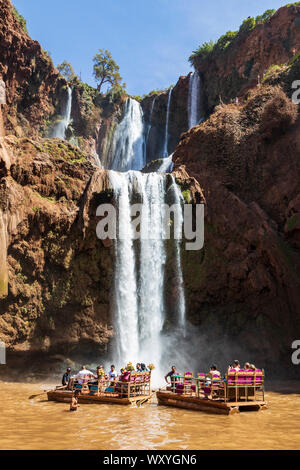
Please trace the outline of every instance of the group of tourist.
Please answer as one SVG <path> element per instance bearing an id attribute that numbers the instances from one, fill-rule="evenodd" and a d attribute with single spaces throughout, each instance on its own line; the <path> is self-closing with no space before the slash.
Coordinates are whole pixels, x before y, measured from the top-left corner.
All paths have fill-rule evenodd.
<path id="1" fill-rule="evenodd" d="M 173 379 L 174 377 L 176 382 L 176 377 L 180 377 L 180 373 L 177 371 L 176 366 L 172 366 L 171 370 L 165 377 L 165 381 L 168 383 L 173 382 L 172 377 Z M 210 369 L 207 375 L 211 374 L 215 377 L 221 377 L 221 372 L 220 372 L 215 364 L 213 364 L 210 368 Z M 235 360 L 228 368 L 228 371 L 235 371 L 237 372 L 241 370 L 241 366 L 239 361 Z M 243 370 L 246 371 L 255 371 L 256 369 L 255 365 L 248 362 L 245 362 Z"/>
<path id="2" fill-rule="evenodd" d="M 101 381 L 109 381 L 113 382 L 118 380 L 122 380 L 122 378 L 127 372 L 134 373 L 140 373 L 149 372 L 149 370 L 144 363 L 137 363 L 135 369 L 130 362 L 126 367 L 121 369 L 119 375 L 117 373 L 115 365 L 111 365 L 108 373 L 105 372 L 103 365 L 99 365 L 96 370 L 96 374 L 87 369 L 86 366 L 82 366 L 81 370 L 77 374 L 73 376 L 71 374 L 71 368 L 67 368 L 66 372 L 63 374 L 62 381 L 62 387 L 69 387 L 71 380 L 75 381 L 80 384 L 87 380 L 91 384 L 96 383 L 100 380 Z"/>
<path id="3" fill-rule="evenodd" d="M 148 369 L 144 363 L 137 363 L 135 369 L 130 362 L 126 367 L 121 369 L 119 374 L 117 374 L 115 365 L 111 365 L 108 373 L 105 372 L 103 365 L 99 365 L 96 370 L 96 373 L 91 372 L 86 366 L 82 366 L 81 370 L 74 376 L 71 375 L 71 368 L 68 367 L 62 378 L 62 386 L 70 390 L 75 382 L 80 385 L 84 384 L 86 381 L 88 386 L 97 385 L 102 382 L 105 383 L 109 382 L 109 386 L 104 391 L 110 392 L 114 391 L 114 387 L 117 382 L 122 382 L 127 380 L 131 373 L 145 373 L 155 367 L 151 364 L 150 364 Z M 76 389 L 73 394 L 70 406 L 70 412 L 77 411 L 79 406 L 78 401 L 81 391 Z"/>

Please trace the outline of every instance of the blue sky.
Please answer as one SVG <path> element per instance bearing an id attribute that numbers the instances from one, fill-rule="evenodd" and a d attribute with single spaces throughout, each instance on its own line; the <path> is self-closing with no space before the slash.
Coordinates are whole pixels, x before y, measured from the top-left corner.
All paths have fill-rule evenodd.
<path id="1" fill-rule="evenodd" d="M 154 89 L 162 89 L 176 83 L 179 76 L 187 74 L 191 69 L 187 59 L 194 50 L 205 41 L 214 40 L 229 30 L 236 30 L 245 18 L 263 13 L 266 9 L 277 8 L 286 4 L 289 0 L 212 0 L 50 0 L 13 0 L 14 5 L 26 19 L 29 32 L 32 38 L 39 41 L 44 49 L 50 53 L 55 65 L 66 59 L 72 64 L 77 74 L 81 74 L 83 80 L 95 87 L 92 71 L 92 59 L 99 48 L 109 49 L 119 66 L 121 74 L 127 85 L 128 92 L 133 95 L 142 95 Z"/>

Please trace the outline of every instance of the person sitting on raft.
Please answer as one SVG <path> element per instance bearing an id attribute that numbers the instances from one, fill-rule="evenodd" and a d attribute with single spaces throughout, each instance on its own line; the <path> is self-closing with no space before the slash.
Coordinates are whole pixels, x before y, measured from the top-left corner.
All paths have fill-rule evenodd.
<path id="1" fill-rule="evenodd" d="M 77 411 L 80 405 L 78 403 L 78 399 L 80 395 L 80 392 L 76 390 L 72 397 L 72 400 L 70 406 L 70 412 Z"/>
<path id="2" fill-rule="evenodd" d="M 71 378 L 71 368 L 67 368 L 67 369 L 62 378 L 62 385 L 65 387 L 69 387 L 69 383 Z"/>
<path id="3" fill-rule="evenodd" d="M 205 398 L 208 399 L 211 395 L 211 384 L 212 382 L 211 377 L 213 378 L 217 378 L 221 377 L 221 373 L 217 370 L 217 367 L 214 363 L 210 368 L 210 370 L 206 379 L 206 381 L 203 387 Z"/>
<path id="4" fill-rule="evenodd" d="M 233 370 L 235 370 L 237 372 L 241 369 L 240 362 L 237 360 L 236 359 L 233 363 L 233 365 L 230 365 L 228 369 L 228 371 Z"/>
<path id="5" fill-rule="evenodd" d="M 92 372 L 86 369 L 86 366 L 82 366 L 82 368 L 78 373 L 75 378 L 76 378 L 79 384 L 83 384 L 84 380 L 84 379 L 88 379 L 97 378 Z"/>
<path id="6" fill-rule="evenodd" d="M 210 372 L 208 372 L 214 376 L 216 376 L 220 377 L 221 375 L 220 371 L 217 370 L 217 366 L 214 364 L 213 364 L 210 369 Z"/>
<path id="7" fill-rule="evenodd" d="M 97 368 L 97 376 L 98 380 L 102 380 L 105 379 L 105 375 L 106 376 L 103 366 L 104 365 L 99 365 Z"/>

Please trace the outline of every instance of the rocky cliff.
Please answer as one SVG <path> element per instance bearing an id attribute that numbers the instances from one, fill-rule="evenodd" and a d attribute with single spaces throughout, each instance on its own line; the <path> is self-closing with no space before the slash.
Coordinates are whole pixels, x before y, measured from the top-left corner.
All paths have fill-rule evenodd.
<path id="1" fill-rule="evenodd" d="M 87 155 L 71 145 L 61 141 L 8 137 L 2 142 L 1 162 L 0 199 L 1 255 L 7 258 L 8 276 L 1 276 L 0 324 L 1 338 L 9 348 L 15 351 L 64 354 L 81 346 L 87 354 L 92 344 L 93 351 L 104 352 L 112 333 L 109 304 L 113 257 L 110 246 L 105 248 L 95 235 L 96 220 L 95 213 L 97 205 L 103 198 L 109 200 L 109 195 L 106 172 L 99 170 L 88 162 Z M 3 145 L 7 150 L 7 161 L 3 160 Z"/>
<path id="2" fill-rule="evenodd" d="M 187 132 L 189 77 L 181 77 L 173 89 L 170 110 L 168 153 L 174 152 L 175 176 L 182 187 L 184 197 L 203 203 L 202 187 L 206 201 L 205 248 L 198 253 L 183 251 L 183 263 L 190 337 L 206 337 L 202 360 L 209 361 L 213 352 L 219 358 L 230 343 L 230 355 L 242 353 L 276 371 L 279 363 L 292 375 L 290 364 L 290 345 L 300 334 L 299 308 L 300 234 L 299 154 L 300 150 L 298 107 L 291 102 L 292 82 L 300 77 L 300 64 L 295 52 L 300 46 L 300 6 L 293 5 L 280 10 L 265 22 L 257 24 L 253 30 L 237 34 L 222 51 L 216 49 L 209 57 L 197 58 L 195 64 L 202 77 L 206 121 Z M 102 202 L 114 200 L 106 171 L 95 168 L 93 156 L 97 151 L 104 165 L 115 127 L 122 117 L 123 95 L 113 101 L 77 79 L 72 83 L 72 122 L 67 135 L 75 143 L 46 138 L 47 132 L 65 104 L 67 84 L 38 43 L 31 40 L 15 15 L 8 0 L 0 0 L 0 72 L 7 86 L 7 105 L 3 107 L 3 120 L 7 137 L 0 138 L 0 335 L 12 352 L 25 356 L 34 352 L 57 358 L 105 355 L 115 334 L 111 310 L 111 286 L 114 262 L 114 251 L 111 241 L 104 244 L 96 238 L 96 207 Z M 148 128 L 147 143 L 148 162 L 161 157 L 165 135 L 168 91 L 147 95 L 141 103 Z M 167 268 L 167 309 L 172 312 L 179 282 L 170 263 Z M 241 97 L 237 105 L 227 103 L 236 96 Z M 257 75 L 261 76 L 262 85 L 257 88 Z M 226 104 L 218 107 L 219 95 Z"/>
<path id="3" fill-rule="evenodd" d="M 289 62 L 300 49 L 300 5 L 296 2 L 289 6 L 281 8 L 265 20 L 250 18 L 245 21 L 238 32 L 229 32 L 222 36 L 212 49 L 204 53 L 194 54 L 191 59 L 201 76 L 204 90 L 206 115 L 211 113 L 216 105 L 220 104 L 220 98 L 225 103 L 229 103 L 232 98 L 244 96 L 247 91 L 257 85 L 258 81 L 262 80 L 264 74 L 269 67 L 275 64 L 281 65 Z"/>
<path id="4" fill-rule="evenodd" d="M 59 75 L 46 51 L 42 49 L 39 43 L 30 38 L 15 13 L 10 0 L 1 0 L 0 5 L 0 74 L 6 85 L 6 97 L 7 103 L 3 111 L 6 131 L 19 136 L 37 134 L 46 129 L 49 117 L 61 112 L 60 106 L 63 106 L 66 95 L 66 81 Z"/>
<path id="5" fill-rule="evenodd" d="M 239 352 L 241 347 L 258 361 L 268 363 L 269 371 L 281 365 L 285 365 L 285 371 L 297 373 L 290 360 L 291 344 L 300 334 L 300 270 L 299 243 L 300 231 L 299 154 L 300 150 L 298 108 L 278 84 L 274 86 L 266 85 L 252 91 L 247 100 L 237 105 L 220 105 L 206 122 L 194 128 L 183 136 L 174 154 L 175 166 L 185 164 L 189 173 L 199 181 L 203 189 L 207 204 L 205 232 L 205 250 L 196 257 L 193 253 L 184 253 L 184 268 L 187 293 L 189 319 L 196 325 L 213 341 L 230 339 Z M 296 62 L 293 67 L 299 71 L 300 63 Z"/>

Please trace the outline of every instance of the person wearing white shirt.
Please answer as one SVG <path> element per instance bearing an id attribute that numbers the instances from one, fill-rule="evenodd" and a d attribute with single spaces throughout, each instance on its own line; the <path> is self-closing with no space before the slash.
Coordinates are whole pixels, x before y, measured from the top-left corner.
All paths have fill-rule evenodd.
<path id="1" fill-rule="evenodd" d="M 116 376 L 115 366 L 113 365 L 111 365 L 111 371 L 110 369 L 108 376 L 109 374 L 109 379 L 113 381 L 114 379 L 115 381 L 117 374 Z"/>
<path id="2" fill-rule="evenodd" d="M 82 366 L 82 368 L 78 373 L 75 378 L 77 379 L 79 384 L 82 384 L 85 378 L 86 379 L 97 378 L 92 372 L 86 369 L 86 366 Z"/>

